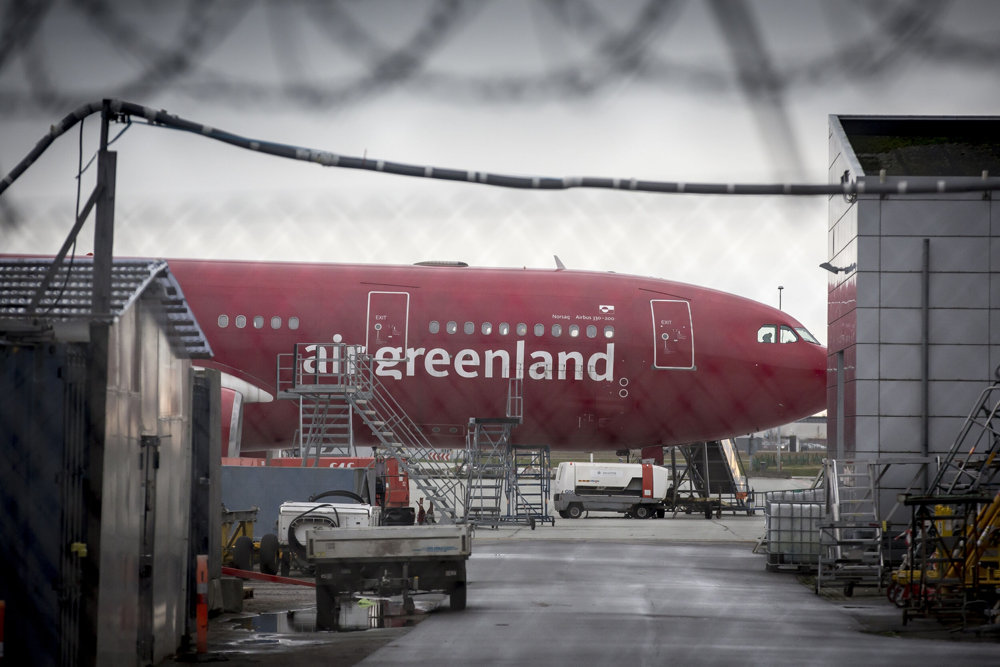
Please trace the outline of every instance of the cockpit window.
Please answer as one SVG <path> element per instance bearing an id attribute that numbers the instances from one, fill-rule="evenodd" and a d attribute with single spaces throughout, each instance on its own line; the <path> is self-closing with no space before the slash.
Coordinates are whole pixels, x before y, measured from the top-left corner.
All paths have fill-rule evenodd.
<path id="1" fill-rule="evenodd" d="M 757 341 L 761 343 L 773 343 L 776 339 L 776 331 L 777 327 L 774 325 L 765 325 L 760 327 L 757 333 Z"/>
<path id="2" fill-rule="evenodd" d="M 803 340 L 807 341 L 807 342 L 819 345 L 820 343 L 808 330 L 803 327 L 797 327 L 795 330 Z"/>
<path id="3" fill-rule="evenodd" d="M 804 340 L 810 343 L 819 344 L 819 342 L 809 331 L 802 327 L 791 327 L 787 325 L 780 325 L 769 324 L 759 327 L 757 334 L 757 341 L 760 343 L 772 343 L 776 342 L 785 343 L 794 343 L 800 340 Z"/>

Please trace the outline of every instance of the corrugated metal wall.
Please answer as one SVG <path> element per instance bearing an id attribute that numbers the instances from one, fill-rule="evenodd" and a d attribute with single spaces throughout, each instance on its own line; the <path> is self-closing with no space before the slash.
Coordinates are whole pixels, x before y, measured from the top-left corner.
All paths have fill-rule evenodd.
<path id="1" fill-rule="evenodd" d="M 84 395 L 86 364 L 83 349 L 73 345 L 43 345 L 18 347 L 0 347 L 0 435 L 0 598 L 6 601 L 5 661 L 10 664 L 52 665 L 74 663 L 79 642 L 80 595 L 80 559 L 85 556 L 76 545 L 85 543 L 82 492 L 82 478 L 85 468 Z"/>
<path id="2" fill-rule="evenodd" d="M 85 663 L 93 659 L 93 636 L 87 628 L 96 628 L 96 664 L 130 665 L 156 663 L 177 651 L 187 630 L 192 477 L 191 428 L 192 397 L 190 361 L 175 357 L 149 303 L 141 299 L 112 326 L 110 335 L 100 534 L 99 590 L 97 619 L 80 615 L 88 584 L 86 562 L 98 554 L 86 537 L 85 479 L 90 461 L 86 422 L 87 346 L 55 343 L 0 347 L 0 521 L 0 598 L 6 601 L 5 661 L 11 664 L 51 665 Z"/>

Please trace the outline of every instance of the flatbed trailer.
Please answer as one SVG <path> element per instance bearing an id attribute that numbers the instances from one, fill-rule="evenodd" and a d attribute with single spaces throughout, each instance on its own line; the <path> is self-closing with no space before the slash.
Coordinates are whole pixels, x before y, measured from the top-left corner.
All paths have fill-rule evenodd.
<path id="1" fill-rule="evenodd" d="M 420 526 L 380 526 L 368 528 L 315 529 L 307 531 L 306 555 L 315 570 L 318 628 L 336 628 L 339 615 L 339 596 L 359 592 L 403 596 L 404 608 L 412 608 L 413 593 L 442 592 L 449 595 L 451 610 L 463 610 L 466 605 L 466 561 L 471 553 L 471 527 L 467 525 L 424 525 Z"/>

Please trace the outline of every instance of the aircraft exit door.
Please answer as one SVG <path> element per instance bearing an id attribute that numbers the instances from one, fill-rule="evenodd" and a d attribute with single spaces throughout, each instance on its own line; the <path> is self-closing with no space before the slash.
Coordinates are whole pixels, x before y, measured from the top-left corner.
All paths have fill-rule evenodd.
<path id="1" fill-rule="evenodd" d="M 409 294 L 405 292 L 370 292 L 368 302 L 366 349 L 370 354 L 384 347 L 397 347 L 402 349 L 404 354 L 407 347 Z"/>
<path id="2" fill-rule="evenodd" d="M 681 300 L 650 300 L 654 340 L 654 369 L 694 369 L 693 329 L 689 302 Z"/>

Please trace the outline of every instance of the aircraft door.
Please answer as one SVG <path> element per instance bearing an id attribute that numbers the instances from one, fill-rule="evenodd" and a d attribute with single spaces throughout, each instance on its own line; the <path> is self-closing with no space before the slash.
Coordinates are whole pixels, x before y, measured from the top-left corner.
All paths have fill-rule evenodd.
<path id="1" fill-rule="evenodd" d="M 373 292 L 369 292 L 367 321 L 366 350 L 370 353 L 374 353 L 379 349 L 385 347 L 393 347 L 400 348 L 404 355 L 407 348 L 408 326 L 409 293 L 403 292 Z"/>
<path id="2" fill-rule="evenodd" d="M 689 302 L 681 300 L 651 300 L 654 353 L 654 369 L 694 369 L 693 329 Z"/>

